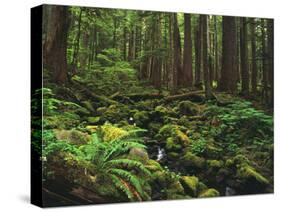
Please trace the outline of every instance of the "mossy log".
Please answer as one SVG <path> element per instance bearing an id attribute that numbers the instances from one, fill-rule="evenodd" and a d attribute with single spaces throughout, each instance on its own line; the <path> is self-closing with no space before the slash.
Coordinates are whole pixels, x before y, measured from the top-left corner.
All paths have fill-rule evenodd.
<path id="1" fill-rule="evenodd" d="M 200 90 L 198 91 L 192 91 L 187 93 L 174 95 L 166 97 L 164 99 L 165 102 L 170 102 L 176 100 L 189 100 L 197 102 L 201 102 L 205 100 L 204 93 L 205 95 L 205 91 L 204 90 Z"/>
<path id="2" fill-rule="evenodd" d="M 134 94 L 130 94 L 124 95 L 119 94 L 112 97 L 112 99 L 119 101 L 123 99 L 125 97 L 133 101 L 141 101 L 151 99 L 160 99 L 164 98 L 164 95 L 157 93 L 138 93 Z"/>
<path id="3" fill-rule="evenodd" d="M 88 88 L 84 85 L 79 82 L 75 81 L 72 81 L 73 86 L 79 89 L 81 93 L 85 94 L 88 98 L 91 98 L 98 101 L 108 104 L 112 105 L 113 104 L 119 104 L 118 102 L 104 96 L 98 95 L 93 92 Z"/>

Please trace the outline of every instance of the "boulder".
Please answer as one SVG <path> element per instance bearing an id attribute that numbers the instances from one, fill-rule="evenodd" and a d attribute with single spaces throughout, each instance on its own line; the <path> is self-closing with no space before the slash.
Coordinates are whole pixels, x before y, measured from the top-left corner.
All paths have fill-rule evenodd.
<path id="1" fill-rule="evenodd" d="M 195 155 L 196 154 L 194 154 L 190 152 L 186 152 L 182 158 L 181 158 L 183 166 L 186 168 L 195 168 L 200 169 L 204 168 L 205 164 L 205 159 Z"/>
<path id="2" fill-rule="evenodd" d="M 198 197 L 200 198 L 213 197 L 218 197 L 220 195 L 219 191 L 215 190 L 217 189 L 209 188 L 211 189 L 204 190 L 204 191 L 200 193 Z"/>
<path id="3" fill-rule="evenodd" d="M 196 115 L 199 113 L 199 108 L 197 104 L 191 103 L 193 102 L 186 100 L 188 101 L 181 101 L 178 106 L 178 110 L 181 115 L 195 116 Z"/>
<path id="4" fill-rule="evenodd" d="M 197 177 L 193 176 L 182 176 L 180 180 L 181 183 L 184 188 L 186 194 L 187 194 L 194 197 L 197 195 L 197 190 L 199 185 L 199 181 Z"/>
<path id="5" fill-rule="evenodd" d="M 64 140 L 72 144 L 78 145 L 82 145 L 87 143 L 91 140 L 91 136 L 87 133 L 82 132 L 74 129 L 70 130 L 60 130 L 56 129 L 54 130 L 53 130 L 55 135 L 58 141 L 59 140 Z"/>

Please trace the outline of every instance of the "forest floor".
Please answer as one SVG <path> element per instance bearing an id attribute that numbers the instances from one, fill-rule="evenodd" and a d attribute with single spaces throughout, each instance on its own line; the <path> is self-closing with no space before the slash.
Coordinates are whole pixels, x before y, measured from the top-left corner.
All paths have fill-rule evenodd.
<path id="1" fill-rule="evenodd" d="M 44 143 L 44 197 L 48 205 L 58 205 L 83 204 L 128 201 L 179 199 L 265 193 L 273 193 L 273 117 L 252 102 L 230 94 L 215 92 L 216 99 L 207 101 L 203 91 L 182 89 L 175 94 L 165 91 L 159 91 L 145 85 L 132 86 L 124 84 L 111 90 L 111 85 L 102 84 L 94 85 L 85 82 L 78 78 L 73 80 L 71 85 L 66 87 L 58 86 L 48 83 L 43 90 L 44 94 Z M 93 148 L 95 143 L 91 143 L 93 134 L 98 134 L 103 143 L 111 143 L 111 146 L 102 146 L 104 152 L 108 152 L 106 148 L 112 148 L 117 140 L 124 145 L 125 151 L 110 149 L 111 153 L 120 151 L 111 159 L 128 159 L 140 162 L 150 173 L 149 177 L 144 177 L 128 162 L 121 168 L 129 170 L 129 177 L 121 171 L 116 174 L 118 180 L 122 178 L 120 185 L 112 179 L 114 183 L 110 184 L 106 181 L 99 180 L 98 165 L 99 161 L 93 158 L 88 159 L 88 155 L 101 154 L 94 150 L 89 151 L 89 141 Z M 133 139 L 142 145 L 125 147 Z M 141 190 L 137 185 L 130 174 L 138 177 Z M 106 178 L 107 174 L 115 172 L 110 167 L 102 176 Z M 81 155 L 82 150 L 92 153 Z M 128 135 L 135 131 L 133 138 Z M 131 140 L 121 140 L 129 136 Z M 101 166 L 106 169 L 107 163 Z M 109 157 L 103 155 L 106 161 Z M 92 161 L 91 165 L 86 161 Z"/>

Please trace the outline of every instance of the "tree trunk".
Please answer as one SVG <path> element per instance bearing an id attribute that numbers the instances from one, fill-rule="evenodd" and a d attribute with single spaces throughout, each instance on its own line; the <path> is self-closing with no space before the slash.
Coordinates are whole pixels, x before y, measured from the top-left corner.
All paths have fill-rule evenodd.
<path id="1" fill-rule="evenodd" d="M 52 73 L 52 81 L 56 83 L 62 83 L 62 84 L 67 82 L 67 59 L 66 55 L 67 47 L 67 43 L 68 21 L 68 8 L 63 6 L 52 6 L 51 13 L 49 17 L 51 19 L 47 22 L 49 23 L 46 41 L 44 45 L 44 64 Z"/>
<path id="2" fill-rule="evenodd" d="M 179 27 L 178 26 L 177 13 L 174 13 L 173 16 L 174 25 L 174 29 L 173 34 L 174 40 L 173 45 L 174 43 L 174 56 L 175 74 L 174 78 L 175 82 L 174 83 L 175 87 L 182 86 L 183 86 L 183 76 L 181 60 L 181 48 Z"/>
<path id="3" fill-rule="evenodd" d="M 248 96 L 249 92 L 249 78 L 248 61 L 248 57 L 247 38 L 247 31 L 246 18 L 240 18 L 240 55 L 241 67 L 242 85 L 242 94 L 246 96 Z"/>
<path id="4" fill-rule="evenodd" d="M 273 30 L 273 19 L 269 19 L 267 20 L 268 36 L 268 57 L 268 81 L 270 85 L 269 100 L 268 105 L 271 107 L 273 107 L 274 103 L 274 66 L 273 67 L 274 62 L 273 53 L 274 51 L 273 38 L 274 40 L 273 35 L 274 35 Z"/>
<path id="5" fill-rule="evenodd" d="M 256 23 L 254 18 L 252 19 L 251 28 L 251 41 L 252 59 L 252 72 L 251 85 L 253 94 L 256 94 L 257 92 L 257 72 L 256 55 L 256 31 L 255 33 Z"/>
<path id="6" fill-rule="evenodd" d="M 202 54 L 202 31 L 201 18 L 198 18 L 197 30 L 196 28 L 195 33 L 196 31 L 194 38 L 195 36 L 195 85 L 196 87 L 200 87 L 201 81 L 201 72 Z"/>
<path id="7" fill-rule="evenodd" d="M 209 50 L 208 41 L 208 37 L 207 20 L 207 15 L 200 15 L 202 27 L 203 41 L 202 40 L 203 50 L 203 63 L 204 75 L 204 79 L 205 93 L 206 99 L 211 99 L 212 97 L 210 82 L 209 68 L 208 55 L 208 48 Z"/>
<path id="8" fill-rule="evenodd" d="M 82 12 L 83 12 L 82 8 L 80 8 L 80 10 L 78 22 L 78 30 L 76 38 L 76 41 L 74 45 L 73 56 L 72 61 L 71 65 L 72 63 L 72 68 L 75 69 L 76 69 L 78 60 L 78 57 L 80 45 L 80 41 L 81 27 Z"/>
<path id="9" fill-rule="evenodd" d="M 188 86 L 192 86 L 193 82 L 193 78 L 192 61 L 192 46 L 191 27 L 191 18 L 190 14 L 184 14 L 184 47 L 183 66 L 183 75 L 184 85 Z"/>
<path id="10" fill-rule="evenodd" d="M 219 85 L 220 90 L 225 91 L 235 92 L 236 90 L 236 77 L 237 73 L 236 66 L 236 30 L 235 17 L 225 16 L 223 16 L 222 26 L 223 30 L 222 41 L 222 67 L 221 72 L 220 87 Z"/>

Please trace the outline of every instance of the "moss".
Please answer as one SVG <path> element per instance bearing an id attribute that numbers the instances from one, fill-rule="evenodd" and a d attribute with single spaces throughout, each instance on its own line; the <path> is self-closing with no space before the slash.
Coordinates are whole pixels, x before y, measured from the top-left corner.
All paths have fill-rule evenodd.
<path id="1" fill-rule="evenodd" d="M 148 160 L 146 166 L 145 166 L 149 171 L 154 172 L 159 171 L 163 171 L 163 168 L 162 167 L 157 161 L 153 160 L 149 159 L 151 160 Z"/>
<path id="2" fill-rule="evenodd" d="M 179 112 L 184 115 L 189 115 L 193 116 L 198 114 L 199 113 L 199 109 L 198 105 L 195 104 L 190 101 L 183 101 L 179 103 L 178 108 Z"/>
<path id="3" fill-rule="evenodd" d="M 241 179 L 254 179 L 258 182 L 262 184 L 267 185 L 269 184 L 269 181 L 263 176 L 259 173 L 252 167 L 248 165 L 243 165 L 238 169 L 237 173 L 237 177 Z"/>
<path id="4" fill-rule="evenodd" d="M 213 144 L 209 142 L 211 141 L 207 141 L 208 144 L 206 146 L 205 153 L 206 157 L 211 158 L 215 158 L 215 159 L 219 158 L 223 150 L 223 149 L 217 147 Z"/>
<path id="5" fill-rule="evenodd" d="M 249 164 L 249 159 L 245 156 L 241 154 L 236 155 L 233 159 L 233 161 L 236 165 L 243 164 Z"/>
<path id="6" fill-rule="evenodd" d="M 198 193 L 202 193 L 204 191 L 208 189 L 208 188 L 203 182 L 199 182 L 197 187 L 197 191 Z"/>
<path id="7" fill-rule="evenodd" d="M 205 159 L 197 156 L 190 152 L 186 152 L 183 157 L 182 160 L 183 160 L 183 164 L 185 167 L 200 168 L 200 169 L 204 167 L 205 165 Z"/>
<path id="8" fill-rule="evenodd" d="M 88 117 L 87 120 L 89 124 L 95 124 L 99 123 L 100 119 L 100 117 Z"/>
<path id="9" fill-rule="evenodd" d="M 156 107 L 154 111 L 161 115 L 164 115 L 169 113 L 169 110 L 165 107 L 161 105 L 160 105 Z"/>
<path id="10" fill-rule="evenodd" d="M 200 193 L 198 197 L 202 198 L 211 197 L 216 197 L 220 195 L 220 193 L 215 189 L 212 188 L 208 189 Z"/>
<path id="11" fill-rule="evenodd" d="M 174 140 L 173 137 L 169 137 L 168 139 L 167 137 L 166 145 L 165 147 L 167 151 L 177 151 L 181 149 L 181 145 L 180 145 L 175 142 L 178 142 Z"/>
<path id="12" fill-rule="evenodd" d="M 178 125 L 168 124 L 166 125 L 165 125 L 160 129 L 158 133 L 157 138 L 162 139 L 167 139 L 167 148 L 173 149 L 175 144 L 179 144 L 180 146 L 180 147 L 184 147 L 188 146 L 191 142 L 187 135 L 181 131 L 184 129 L 180 126 Z M 178 149 L 179 146 L 177 146 Z"/>
<path id="13" fill-rule="evenodd" d="M 100 108 L 96 108 L 98 109 L 96 110 L 99 115 L 101 115 L 105 113 L 107 109 L 106 107 L 98 107 Z"/>
<path id="14" fill-rule="evenodd" d="M 219 160 L 207 160 L 207 164 L 209 168 L 217 169 L 221 168 L 224 164 L 223 161 Z"/>
<path id="15" fill-rule="evenodd" d="M 130 134 L 127 131 L 121 128 L 115 127 L 114 125 L 107 123 L 102 126 L 101 127 L 102 132 L 103 136 L 103 140 L 107 142 L 117 139 L 119 139 L 127 136 Z"/>
<path id="16" fill-rule="evenodd" d="M 167 157 L 173 160 L 175 160 L 179 158 L 180 157 L 179 153 L 175 152 L 168 152 L 167 156 L 169 156 Z"/>
<path id="17" fill-rule="evenodd" d="M 90 125 L 86 126 L 86 129 L 91 133 L 96 133 L 98 129 L 98 126 L 93 125 Z"/>
<path id="18" fill-rule="evenodd" d="M 226 167 L 230 168 L 234 166 L 234 161 L 231 159 L 227 159 L 225 163 Z"/>
<path id="19" fill-rule="evenodd" d="M 180 180 L 185 190 L 185 194 L 186 193 L 192 196 L 196 196 L 197 194 L 197 190 L 199 183 L 199 181 L 197 177 L 193 176 L 182 176 Z"/>
<path id="20" fill-rule="evenodd" d="M 184 195 L 185 193 L 184 194 L 184 189 L 182 185 L 179 181 L 179 180 L 175 181 L 173 183 L 169 184 L 168 188 L 166 192 L 167 192 L 167 199 L 173 199 L 173 198 L 176 194 L 179 195 Z"/>
<path id="21" fill-rule="evenodd" d="M 145 164 L 146 164 L 149 159 L 149 158 L 148 154 L 146 150 L 142 148 L 132 148 L 129 153 L 129 159 L 136 160 L 141 162 Z"/>
<path id="22" fill-rule="evenodd" d="M 77 130 L 74 129 L 70 130 L 54 130 L 54 133 L 57 139 L 60 140 L 64 140 L 72 144 L 78 145 L 82 145 L 87 143 L 91 140 L 91 136 L 89 134 L 82 132 L 81 132 Z"/>
<path id="23" fill-rule="evenodd" d="M 141 126 L 142 127 L 147 125 L 149 121 L 149 115 L 147 111 L 139 111 L 135 113 L 133 117 L 137 126 Z"/>

